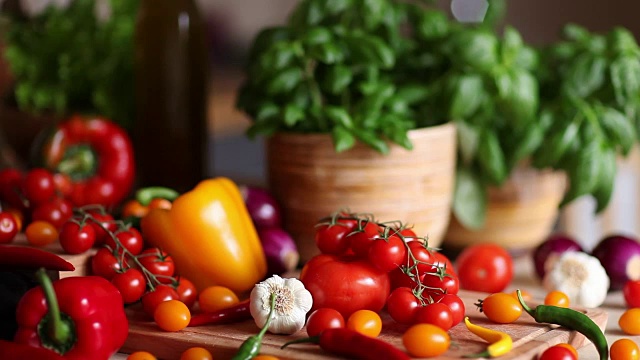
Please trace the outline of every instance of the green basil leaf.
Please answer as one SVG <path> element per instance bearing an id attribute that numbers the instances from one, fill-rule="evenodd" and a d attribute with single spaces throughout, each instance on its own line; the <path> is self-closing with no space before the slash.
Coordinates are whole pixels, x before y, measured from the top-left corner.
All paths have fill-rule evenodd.
<path id="1" fill-rule="evenodd" d="M 456 121 L 458 148 L 462 163 L 466 165 L 471 164 L 475 158 L 478 150 L 479 136 L 479 130 L 474 126 L 463 121 Z"/>
<path id="2" fill-rule="evenodd" d="M 387 13 L 388 7 L 388 2 L 384 0 L 359 0 L 362 2 L 361 13 L 361 17 L 364 23 L 365 29 L 372 30 L 380 24 L 384 17 Z"/>
<path id="3" fill-rule="evenodd" d="M 539 100 L 538 97 L 538 83 L 534 77 L 528 72 L 523 70 L 515 70 L 510 72 L 511 85 L 510 90 L 502 100 L 500 108 L 505 115 L 510 116 L 512 121 L 521 124 L 530 120 L 537 112 Z"/>
<path id="4" fill-rule="evenodd" d="M 293 104 L 287 104 L 284 109 L 283 118 L 284 118 L 284 122 L 287 127 L 294 127 L 297 123 L 305 118 L 305 114 L 303 109 Z"/>
<path id="5" fill-rule="evenodd" d="M 585 28 L 579 25 L 571 23 L 564 26 L 563 30 L 563 34 L 567 39 L 575 41 L 583 44 L 587 44 L 591 36 L 590 32 Z"/>
<path id="6" fill-rule="evenodd" d="M 417 33 L 422 39 L 431 40 L 439 39 L 445 37 L 449 31 L 449 20 L 445 14 L 441 11 L 427 9 L 419 13 L 420 15 L 416 28 Z"/>
<path id="7" fill-rule="evenodd" d="M 516 146 L 508 155 L 508 161 L 507 161 L 509 169 L 513 169 L 519 162 L 527 157 L 540 147 L 544 139 L 544 131 L 542 126 L 536 122 L 532 122 L 528 127 L 522 138 L 518 139 Z"/>
<path id="8" fill-rule="evenodd" d="M 364 129 L 356 132 L 355 134 L 358 139 L 375 150 L 383 154 L 388 154 L 389 150 L 388 144 L 382 139 L 374 132 L 369 130 L 364 130 Z"/>
<path id="9" fill-rule="evenodd" d="M 454 120 L 467 118 L 475 113 L 482 101 L 482 97 L 485 91 L 482 79 L 479 75 L 471 74 L 466 74 L 454 79 L 453 90 L 450 101 L 449 112 L 450 119 Z"/>
<path id="10" fill-rule="evenodd" d="M 636 141 L 636 131 L 633 124 L 632 119 L 627 118 L 626 116 L 615 109 L 610 107 L 602 109 L 600 115 L 601 123 L 611 143 L 618 147 L 625 156 L 629 153 Z"/>
<path id="11" fill-rule="evenodd" d="M 457 167 L 456 176 L 452 206 L 453 213 L 458 221 L 467 228 L 474 229 L 480 229 L 484 225 L 486 216 L 487 198 L 486 190 L 479 178 L 471 171 L 464 167 Z"/>
<path id="12" fill-rule="evenodd" d="M 274 27 L 266 28 L 260 31 L 253 41 L 250 47 L 249 54 L 248 58 L 250 63 L 256 61 L 257 58 L 275 44 L 279 42 L 289 40 L 290 38 L 290 30 L 283 26 Z"/>
<path id="13" fill-rule="evenodd" d="M 569 188 L 561 202 L 560 207 L 564 206 L 579 197 L 590 193 L 595 190 L 599 180 L 599 173 L 601 165 L 600 157 L 602 156 L 601 149 L 601 145 L 596 141 L 592 141 L 583 148 L 576 152 L 575 157 L 576 158 L 572 165 L 568 170 L 567 174 L 569 178 Z"/>
<path id="14" fill-rule="evenodd" d="M 374 64 L 384 69 L 388 69 L 394 66 L 395 62 L 395 55 L 393 50 L 378 37 L 370 35 L 358 34 L 360 35 L 352 35 L 344 37 L 344 40 L 350 51 L 351 59 L 353 61 L 360 64 Z"/>
<path id="15" fill-rule="evenodd" d="M 303 71 L 299 68 L 295 67 L 286 69 L 280 72 L 272 79 L 266 84 L 266 91 L 268 95 L 275 95 L 279 94 L 286 93 L 294 89 L 301 81 L 303 77 Z"/>
<path id="16" fill-rule="evenodd" d="M 333 40 L 333 36 L 330 30 L 325 27 L 315 26 L 304 30 L 303 34 L 301 35 L 300 40 L 306 45 L 315 45 L 329 42 Z"/>
<path id="17" fill-rule="evenodd" d="M 608 34 L 607 39 L 609 43 L 609 48 L 612 53 L 616 56 L 617 55 L 630 56 L 634 57 L 638 56 L 638 51 L 640 50 L 633 34 L 627 29 L 622 27 L 616 27 Z"/>
<path id="18" fill-rule="evenodd" d="M 299 43 L 293 42 L 281 41 L 270 47 L 260 58 L 260 65 L 262 69 L 279 70 L 291 64 L 294 58 L 302 54 L 302 49 Z"/>
<path id="19" fill-rule="evenodd" d="M 352 6 L 354 0 L 326 0 L 324 1 L 325 5 L 325 8 L 328 14 L 335 15 L 340 13 L 346 10 L 351 6 Z"/>
<path id="20" fill-rule="evenodd" d="M 413 145 L 411 141 L 408 136 L 409 128 L 405 127 L 405 124 L 410 124 L 413 122 L 409 119 L 406 120 L 401 117 L 391 114 L 387 114 L 382 117 L 381 121 L 384 135 L 388 138 L 393 142 L 403 147 L 408 150 L 413 150 Z"/>
<path id="21" fill-rule="evenodd" d="M 523 42 L 522 38 L 520 34 L 516 29 L 511 26 L 506 26 L 504 30 L 503 39 L 501 46 L 501 54 L 503 63 L 508 65 L 512 63 L 517 57 L 521 50 L 523 46 Z"/>
<path id="22" fill-rule="evenodd" d="M 335 106 L 325 106 L 324 111 L 327 118 L 335 124 L 343 127 L 349 129 L 353 128 L 353 122 L 350 115 L 348 113 L 344 108 Z"/>
<path id="23" fill-rule="evenodd" d="M 273 103 L 269 102 L 260 105 L 257 110 L 255 118 L 254 118 L 256 122 L 261 122 L 279 116 L 280 110 L 278 106 Z"/>
<path id="24" fill-rule="evenodd" d="M 607 62 L 605 58 L 601 56 L 593 56 L 587 53 L 581 53 L 575 60 L 575 61 L 569 69 L 566 75 L 566 85 L 568 90 L 579 97 L 586 97 L 597 91 L 604 84 L 607 67 Z"/>
<path id="25" fill-rule="evenodd" d="M 539 56 L 538 52 L 534 49 L 528 46 L 523 46 L 517 54 L 514 63 L 515 66 L 531 71 L 533 71 L 537 69 L 539 62 Z"/>
<path id="26" fill-rule="evenodd" d="M 488 179 L 493 183 L 500 186 L 507 178 L 507 172 L 505 156 L 495 132 L 486 130 L 482 132 L 479 142 L 478 151 L 478 160 L 481 166 L 486 173 Z"/>
<path id="27" fill-rule="evenodd" d="M 418 84 L 410 84 L 399 87 L 396 92 L 392 97 L 392 98 L 400 100 L 409 105 L 424 101 L 429 95 L 429 90 L 426 86 Z"/>
<path id="28" fill-rule="evenodd" d="M 332 137 L 335 151 L 339 153 L 347 150 L 353 147 L 355 143 L 355 137 L 350 133 L 348 129 L 338 125 L 332 129 Z"/>
<path id="29" fill-rule="evenodd" d="M 456 34 L 453 40 L 453 47 L 454 51 L 451 55 L 453 60 L 471 68 L 481 72 L 488 73 L 498 64 L 498 41 L 494 33 L 485 30 L 477 29 L 475 30 L 462 31 Z"/>
<path id="30" fill-rule="evenodd" d="M 336 65 L 328 68 L 322 81 L 322 85 L 325 90 L 332 94 L 340 94 L 348 87 L 352 80 L 353 76 L 353 72 L 349 67 L 342 65 Z"/>
<path id="31" fill-rule="evenodd" d="M 304 0 L 297 5 L 289 18 L 289 25 L 295 28 L 303 29 L 309 25 L 316 25 L 320 23 L 325 16 L 326 9 L 323 3 L 326 0 Z"/>
<path id="32" fill-rule="evenodd" d="M 246 136 L 250 139 L 254 139 L 260 135 L 266 137 L 272 136 L 280 128 L 279 119 L 275 116 L 254 122 L 246 131 Z"/>
<path id="33" fill-rule="evenodd" d="M 341 48 L 334 43 L 327 42 L 329 43 L 322 43 L 314 45 L 309 47 L 308 52 L 309 56 L 323 63 L 328 64 L 332 64 L 340 62 L 344 59 L 344 54 Z"/>
<path id="34" fill-rule="evenodd" d="M 629 101 L 638 97 L 640 90 L 640 61 L 634 57 L 620 57 L 612 62 L 610 66 L 610 74 L 612 83 L 614 87 L 615 98 L 619 105 L 624 106 Z"/>
<path id="35" fill-rule="evenodd" d="M 551 166 L 555 166 L 565 154 L 572 144 L 578 139 L 580 124 L 578 121 L 571 121 L 560 131 L 554 132 L 549 139 L 541 149 L 537 156 L 536 162 L 538 167 Z"/>
<path id="36" fill-rule="evenodd" d="M 592 192 L 597 204 L 596 209 L 596 214 L 606 209 L 611 199 L 614 187 L 617 169 L 617 161 L 615 152 L 612 148 L 604 147 L 602 149 L 602 154 L 600 158 L 600 165 L 598 181 L 595 190 Z"/>

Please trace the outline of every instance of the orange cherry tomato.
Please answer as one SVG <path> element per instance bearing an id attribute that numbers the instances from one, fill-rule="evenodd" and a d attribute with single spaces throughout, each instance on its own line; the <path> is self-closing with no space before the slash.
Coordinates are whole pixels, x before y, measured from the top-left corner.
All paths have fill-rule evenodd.
<path id="1" fill-rule="evenodd" d="M 533 298 L 531 294 L 528 291 L 520 289 L 521 295 L 523 299 L 523 300 L 528 301 L 532 300 Z M 515 290 L 509 294 L 515 298 L 518 299 L 517 294 L 517 290 Z"/>
<path id="2" fill-rule="evenodd" d="M 12 214 L 16 222 L 18 232 L 22 231 L 24 220 L 24 215 L 20 210 L 13 208 L 8 208 L 6 211 Z"/>
<path id="3" fill-rule="evenodd" d="M 451 341 L 448 333 L 439 327 L 431 324 L 426 324 L 422 323 L 411 326 L 403 335 L 402 338 L 403 344 L 409 354 L 414 357 L 426 358 L 429 357 L 436 357 L 444 353 L 449 349 Z"/>
<path id="4" fill-rule="evenodd" d="M 141 218 L 145 216 L 149 212 L 149 208 L 143 205 L 136 200 L 129 200 L 122 206 L 122 218 L 133 217 L 137 217 Z"/>
<path id="5" fill-rule="evenodd" d="M 610 356 L 611 360 L 640 360 L 640 350 L 637 344 L 633 341 L 629 339 L 624 338 L 615 341 L 610 348 Z"/>
<path id="6" fill-rule="evenodd" d="M 162 329 L 166 331 L 173 332 L 184 329 L 190 323 L 191 315 L 189 309 L 185 304 L 178 300 L 170 300 L 159 303 L 154 313 L 154 319 L 157 325 Z"/>
<path id="7" fill-rule="evenodd" d="M 577 360 L 578 358 L 578 354 L 576 349 L 571 345 L 567 343 L 560 343 L 553 346 L 562 347 L 568 349 L 574 356 Z"/>
<path id="8" fill-rule="evenodd" d="M 135 352 L 130 354 L 127 358 L 127 360 L 157 360 L 157 358 L 152 354 L 148 352 L 144 351 L 137 351 Z"/>
<path id="9" fill-rule="evenodd" d="M 158 208 L 163 209 L 170 210 L 172 207 L 172 202 L 166 199 L 162 198 L 155 198 L 150 201 L 148 206 L 149 210 Z"/>
<path id="10" fill-rule="evenodd" d="M 382 329 L 382 321 L 378 313 L 370 310 L 362 309 L 355 312 L 351 314 L 347 320 L 346 327 L 350 329 L 371 337 L 377 337 L 380 333 Z"/>
<path id="11" fill-rule="evenodd" d="M 486 297 L 482 302 L 482 311 L 488 319 L 496 323 L 505 324 L 515 322 L 521 315 L 523 310 L 518 300 L 510 294 L 504 293 L 495 293 Z"/>
<path id="12" fill-rule="evenodd" d="M 619 319 L 618 323 L 622 331 L 627 334 L 632 335 L 640 335 L 640 308 L 632 308 L 627 310 L 623 313 Z"/>
<path id="13" fill-rule="evenodd" d="M 198 295 L 198 300 L 200 308 L 203 312 L 213 312 L 228 308 L 240 302 L 237 296 L 233 291 L 226 287 L 220 286 L 211 286 L 202 290 Z"/>
<path id="14" fill-rule="evenodd" d="M 180 360 L 213 360 L 212 354 L 206 349 L 202 347 L 191 347 L 183 352 L 181 355 Z"/>
<path id="15" fill-rule="evenodd" d="M 51 224 L 47 222 L 38 220 L 30 223 L 26 228 L 25 233 L 27 240 L 31 245 L 38 246 L 45 246 L 54 242 L 58 239 L 58 232 L 56 228 Z"/>
<path id="16" fill-rule="evenodd" d="M 556 306 L 558 307 L 569 308 L 570 303 L 569 297 L 564 293 L 560 291 L 555 290 L 550 292 L 545 296 L 544 303 L 546 305 Z"/>
<path id="17" fill-rule="evenodd" d="M 279 360 L 279 358 L 271 355 L 259 355 L 255 357 L 254 356 L 253 360 Z"/>

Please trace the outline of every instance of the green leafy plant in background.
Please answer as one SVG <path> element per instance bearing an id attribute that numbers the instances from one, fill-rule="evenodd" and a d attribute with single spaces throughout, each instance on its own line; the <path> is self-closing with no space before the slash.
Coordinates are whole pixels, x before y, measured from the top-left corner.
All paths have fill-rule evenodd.
<path id="1" fill-rule="evenodd" d="M 15 79 L 15 89 L 12 95 L 20 109 L 34 113 L 49 113 L 63 115 L 74 112 L 86 112 L 99 114 L 110 118 L 126 126 L 130 125 L 134 118 L 133 69 L 133 38 L 138 0 L 110 0 L 111 13 L 109 18 L 103 21 L 96 18 L 94 0 L 73 0 L 67 8 L 48 7 L 42 13 L 30 18 L 14 13 L 4 14 L 6 31 L 3 39 L 6 46 L 5 56 Z"/>

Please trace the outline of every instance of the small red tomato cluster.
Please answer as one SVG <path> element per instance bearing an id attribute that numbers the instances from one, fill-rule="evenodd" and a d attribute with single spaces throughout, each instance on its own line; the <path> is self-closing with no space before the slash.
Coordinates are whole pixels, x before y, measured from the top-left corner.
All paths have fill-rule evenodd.
<path id="1" fill-rule="evenodd" d="M 327 308 L 336 310 L 346 319 L 356 311 L 365 309 L 378 312 L 385 308 L 394 321 L 403 324 L 429 323 L 446 330 L 462 321 L 465 310 L 463 301 L 458 297 L 459 281 L 452 264 L 446 256 L 428 247 L 427 239 L 416 235 L 414 231 L 399 222 L 386 223 L 378 222 L 370 215 L 364 215 L 341 211 L 320 221 L 316 228 L 315 241 L 321 253 L 307 262 L 301 272 L 300 278 L 314 298 L 314 309 Z"/>

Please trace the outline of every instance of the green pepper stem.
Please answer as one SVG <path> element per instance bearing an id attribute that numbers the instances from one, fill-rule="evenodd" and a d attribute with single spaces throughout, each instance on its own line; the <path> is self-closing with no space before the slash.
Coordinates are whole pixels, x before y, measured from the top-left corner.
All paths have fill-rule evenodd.
<path id="1" fill-rule="evenodd" d="M 318 344 L 320 341 L 320 335 L 316 335 L 316 336 L 309 337 L 296 339 L 291 341 L 287 342 L 281 346 L 281 350 L 293 344 L 308 343 Z"/>
<path id="2" fill-rule="evenodd" d="M 180 194 L 173 189 L 166 187 L 156 186 L 139 189 L 136 193 L 135 196 L 136 199 L 141 205 L 146 206 L 155 198 L 159 198 L 166 199 L 172 201 L 176 199 Z"/>
<path id="3" fill-rule="evenodd" d="M 525 302 L 519 289 L 516 290 L 517 297 L 523 309 L 531 316 L 535 319 L 535 310 L 531 309 Z"/>
<path id="4" fill-rule="evenodd" d="M 97 161 L 96 159 L 96 155 L 90 147 L 83 145 L 77 145 L 69 148 L 65 153 L 63 160 L 60 161 L 56 167 L 58 171 L 68 175 L 75 179 L 84 179 L 89 177 L 94 173 Z"/>
<path id="5" fill-rule="evenodd" d="M 53 341 L 60 345 L 68 342 L 72 336 L 72 332 L 68 323 L 62 320 L 56 294 L 51 280 L 46 273 L 45 268 L 41 268 L 36 272 L 36 277 L 43 290 L 48 308 L 48 313 L 51 319 L 50 326 L 47 330 L 49 335 Z"/>

